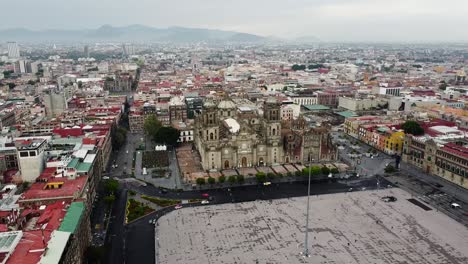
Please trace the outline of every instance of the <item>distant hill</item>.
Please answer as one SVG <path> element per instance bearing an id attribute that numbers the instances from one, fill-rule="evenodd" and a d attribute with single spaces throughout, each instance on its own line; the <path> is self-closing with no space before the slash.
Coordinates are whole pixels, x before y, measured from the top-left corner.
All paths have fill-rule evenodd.
<path id="1" fill-rule="evenodd" d="M 238 32 L 196 28 L 173 27 L 165 28 L 156 28 L 140 25 L 133 25 L 121 27 L 114 27 L 110 25 L 104 25 L 96 29 L 80 30 L 49 30 L 35 31 L 21 28 L 0 30 L 0 41 L 14 41 L 31 42 L 44 41 L 48 42 L 65 41 L 78 41 L 82 42 L 91 41 L 121 41 L 136 42 L 143 41 L 166 42 L 205 42 L 203 41 L 213 42 L 217 41 L 224 42 L 259 42 L 268 41 L 268 38 L 256 35 Z"/>
<path id="2" fill-rule="evenodd" d="M 304 36 L 296 38 L 293 40 L 298 43 L 316 43 L 321 41 L 320 39 L 314 36 Z"/>

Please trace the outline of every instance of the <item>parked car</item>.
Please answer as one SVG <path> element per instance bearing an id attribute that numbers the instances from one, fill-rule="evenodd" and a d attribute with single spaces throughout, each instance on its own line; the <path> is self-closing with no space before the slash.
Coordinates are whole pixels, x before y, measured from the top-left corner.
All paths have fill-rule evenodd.
<path id="1" fill-rule="evenodd" d="M 206 198 L 210 196 L 209 195 L 208 193 L 204 193 L 203 192 L 202 197 Z"/>
<path id="2" fill-rule="evenodd" d="M 461 209 L 461 206 L 457 203 L 451 203 L 451 207 L 455 209 Z"/>
<path id="3" fill-rule="evenodd" d="M 201 204 L 209 204 L 209 201 L 207 200 L 203 200 L 202 199 Z"/>
<path id="4" fill-rule="evenodd" d="M 181 209 L 183 206 L 179 204 L 174 207 L 176 209 Z"/>

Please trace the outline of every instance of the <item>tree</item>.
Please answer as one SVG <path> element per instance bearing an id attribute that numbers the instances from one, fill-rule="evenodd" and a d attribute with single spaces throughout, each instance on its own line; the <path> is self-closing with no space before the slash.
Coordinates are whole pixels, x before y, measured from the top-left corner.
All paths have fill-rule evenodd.
<path id="1" fill-rule="evenodd" d="M 119 186 L 119 182 L 117 180 L 113 179 L 107 179 L 105 183 L 105 188 L 108 193 L 115 193 L 117 190 Z"/>
<path id="2" fill-rule="evenodd" d="M 162 127 L 156 132 L 156 137 L 155 135 L 154 141 L 158 143 L 164 143 L 168 145 L 176 145 L 180 135 L 180 131 L 178 129 L 171 127 L 164 127 L 166 126 Z"/>
<path id="3" fill-rule="evenodd" d="M 3 71 L 4 78 L 6 78 L 6 79 L 10 77 L 13 72 L 14 71 L 8 70 L 7 71 Z"/>
<path id="4" fill-rule="evenodd" d="M 324 175 L 329 175 L 330 173 L 330 169 L 328 167 L 324 166 L 321 168 L 321 173 Z"/>
<path id="5" fill-rule="evenodd" d="M 112 148 L 117 150 L 121 148 L 124 144 L 126 140 L 127 134 L 127 130 L 121 127 L 118 127 L 118 128 L 114 130 L 114 133 L 112 137 Z"/>
<path id="6" fill-rule="evenodd" d="M 424 134 L 424 130 L 416 121 L 412 121 L 410 120 L 411 121 L 406 121 L 402 126 L 402 128 L 406 134 L 411 134 L 416 136 L 418 135 L 422 135 Z"/>
<path id="7" fill-rule="evenodd" d="M 77 84 L 78 84 L 78 88 L 80 88 L 81 89 L 83 85 L 82 81 L 78 81 Z"/>
<path id="8" fill-rule="evenodd" d="M 211 185 L 215 184 L 216 181 L 215 178 L 211 177 L 208 178 L 208 183 Z"/>
<path id="9" fill-rule="evenodd" d="M 333 168 L 329 171 L 333 174 L 338 174 L 339 172 L 340 171 L 336 168 Z"/>
<path id="10" fill-rule="evenodd" d="M 162 127 L 161 122 L 157 119 L 155 115 L 151 115 L 147 117 L 144 122 L 144 129 L 145 135 L 146 135 L 152 139 L 153 139 L 156 137 L 158 130 Z"/>
<path id="11" fill-rule="evenodd" d="M 307 68 L 305 67 L 307 66 L 303 65 L 294 64 L 291 68 L 293 71 L 304 70 Z"/>
<path id="12" fill-rule="evenodd" d="M 237 177 L 237 181 L 238 183 L 242 183 L 246 180 L 245 179 L 243 175 L 238 175 Z"/>
<path id="13" fill-rule="evenodd" d="M 220 183 L 224 183 L 226 181 L 226 177 L 223 175 L 218 177 L 218 182 Z"/>
<path id="14" fill-rule="evenodd" d="M 267 173 L 267 177 L 269 180 L 273 180 L 274 179 L 276 175 L 274 173 L 270 172 Z"/>
<path id="15" fill-rule="evenodd" d="M 16 84 L 14 83 L 9 83 L 7 84 L 10 90 L 15 88 L 16 86 Z"/>
<path id="16" fill-rule="evenodd" d="M 104 200 L 108 206 L 112 205 L 115 200 L 115 195 L 113 194 L 111 194 L 109 195 L 105 197 L 104 196 Z"/>
<path id="17" fill-rule="evenodd" d="M 303 176 L 308 176 L 309 174 L 309 169 L 310 171 L 311 176 L 316 176 L 321 174 L 322 170 L 320 166 L 311 166 L 310 168 L 308 167 L 304 168 L 302 171 Z"/>
<path id="18" fill-rule="evenodd" d="M 33 80 L 29 80 L 27 83 L 30 85 L 34 85 L 37 83 Z"/>
<path id="19" fill-rule="evenodd" d="M 386 166 L 385 170 L 384 168 L 385 173 L 392 173 L 396 171 L 396 168 L 394 166 L 390 165 Z"/>
<path id="20" fill-rule="evenodd" d="M 197 178 L 196 180 L 196 183 L 199 185 L 204 185 L 206 183 L 205 179 L 200 177 L 201 178 Z"/>
<path id="21" fill-rule="evenodd" d="M 266 181 L 266 174 L 262 172 L 258 172 L 256 175 L 256 179 L 258 183 L 262 183 Z"/>
<path id="22" fill-rule="evenodd" d="M 438 89 L 439 88 L 441 90 L 446 90 L 447 86 L 448 86 L 446 82 L 444 81 L 440 82 Z"/>
<path id="23" fill-rule="evenodd" d="M 228 177 L 228 182 L 232 184 L 233 184 L 237 182 L 237 180 L 236 176 L 232 175 Z"/>

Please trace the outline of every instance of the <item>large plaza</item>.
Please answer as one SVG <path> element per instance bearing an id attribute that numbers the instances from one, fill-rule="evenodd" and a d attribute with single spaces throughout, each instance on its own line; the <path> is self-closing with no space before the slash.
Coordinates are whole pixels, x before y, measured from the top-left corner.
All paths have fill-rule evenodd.
<path id="1" fill-rule="evenodd" d="M 310 258 L 303 258 L 300 253 L 304 246 L 304 233 L 306 197 L 276 200 L 184 208 L 161 217 L 156 228 L 156 263 L 326 263 L 438 263 L 468 263 L 468 229 L 462 225 L 436 210 L 427 210 L 409 201 L 413 197 L 400 189 L 395 188 L 376 191 L 365 191 L 315 196 L 311 197 L 310 209 L 311 213 L 309 243 L 311 254 Z M 384 202 L 381 197 L 392 196 L 398 199 L 394 202 Z"/>

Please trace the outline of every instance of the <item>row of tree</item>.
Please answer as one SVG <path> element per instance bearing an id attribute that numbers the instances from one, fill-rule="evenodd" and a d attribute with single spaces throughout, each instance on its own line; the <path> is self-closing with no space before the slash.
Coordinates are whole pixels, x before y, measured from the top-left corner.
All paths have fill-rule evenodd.
<path id="1" fill-rule="evenodd" d="M 302 64 L 295 64 L 290 68 L 294 71 L 305 70 L 306 68 L 310 70 L 315 69 L 323 68 L 325 66 L 322 64 L 311 64 L 307 66 Z"/>
<path id="2" fill-rule="evenodd" d="M 336 168 L 329 169 L 328 167 L 324 166 L 323 167 L 317 166 L 313 166 L 309 168 L 305 168 L 301 171 L 296 171 L 295 176 L 308 176 L 310 171 L 311 176 L 326 175 L 339 173 L 339 170 Z M 285 175 L 280 173 L 276 174 L 272 172 L 266 173 L 262 172 L 258 172 L 255 176 L 257 182 L 262 183 L 266 182 L 268 180 L 272 180 L 276 178 L 280 178 L 284 176 L 292 177 L 293 173 L 289 172 Z M 220 183 L 228 182 L 231 183 L 242 183 L 245 181 L 245 177 L 242 175 L 238 175 L 236 176 L 230 176 L 226 178 L 225 176 L 220 176 L 217 182 Z M 210 176 L 207 180 L 201 177 L 196 179 L 196 183 L 199 185 L 203 185 L 208 184 L 212 185 L 216 183 L 216 179 Z"/>

